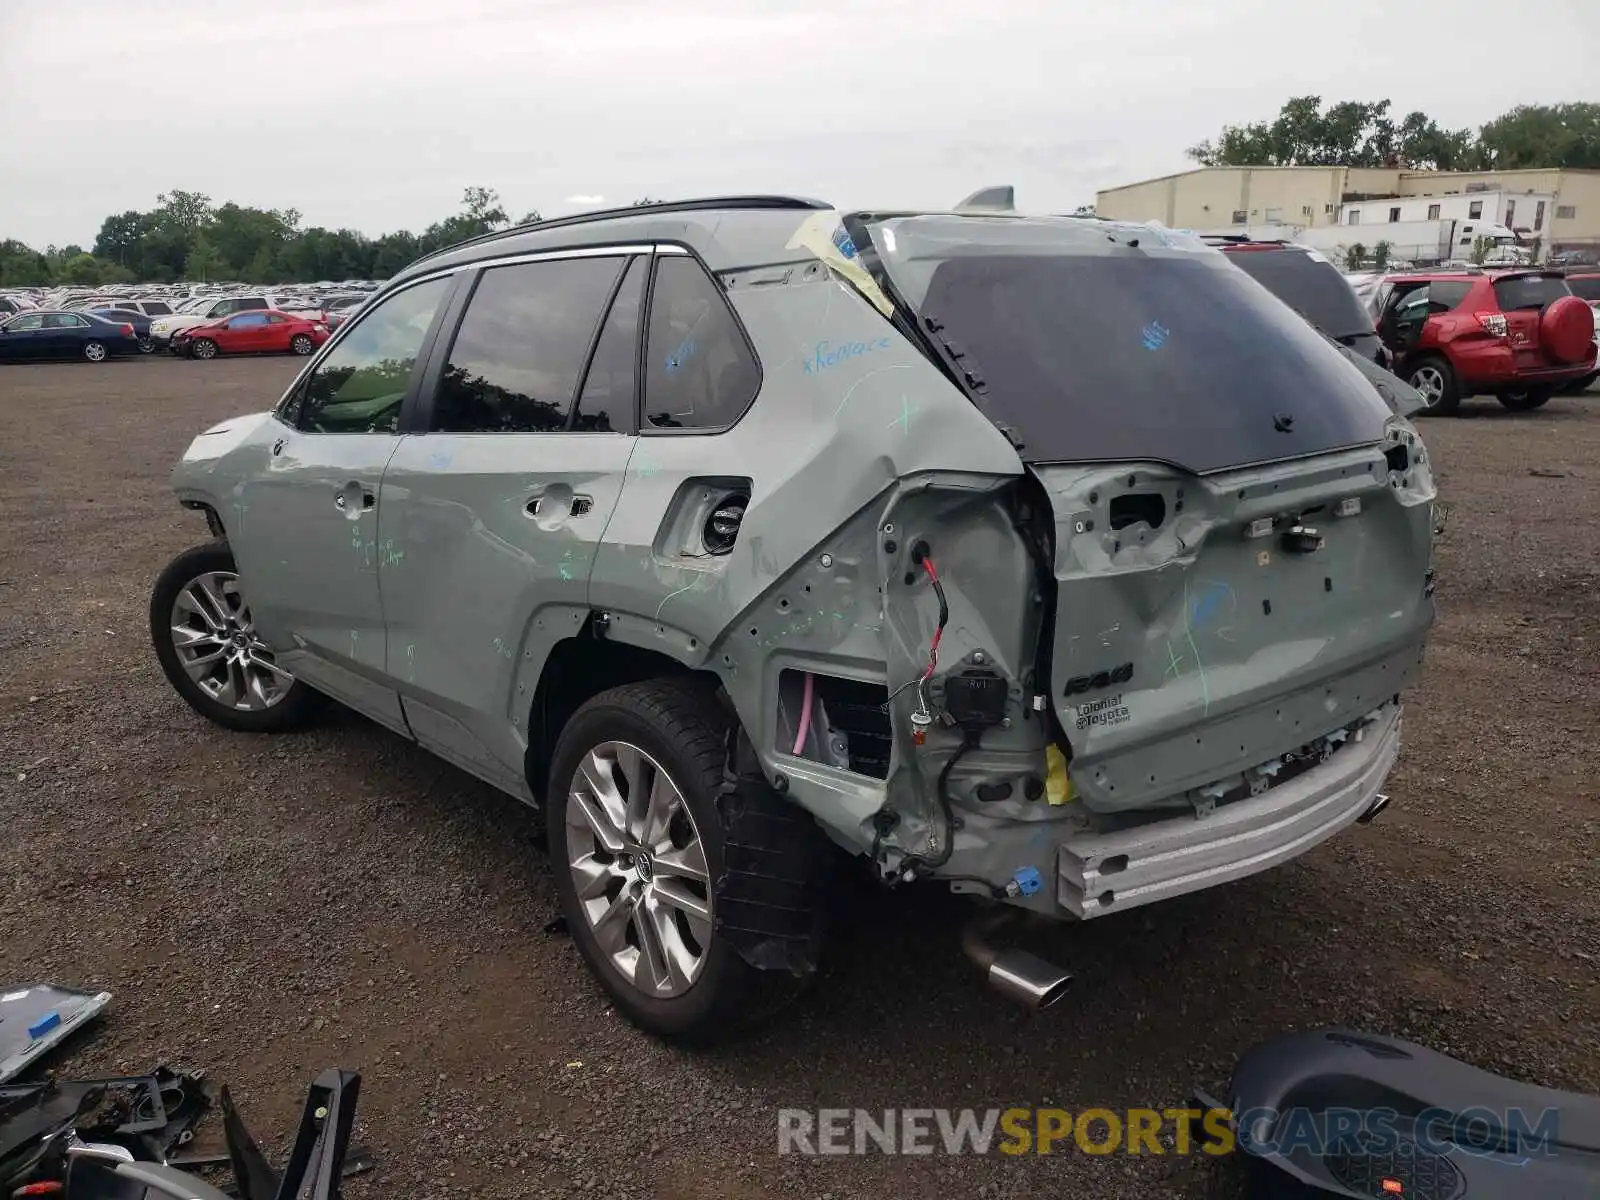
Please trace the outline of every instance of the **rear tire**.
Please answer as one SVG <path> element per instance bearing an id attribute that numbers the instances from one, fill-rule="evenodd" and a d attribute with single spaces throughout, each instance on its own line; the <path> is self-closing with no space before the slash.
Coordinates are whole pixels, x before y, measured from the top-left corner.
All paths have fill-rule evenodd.
<path id="1" fill-rule="evenodd" d="M 292 353 L 298 356 L 306 356 L 311 354 L 315 347 L 313 341 L 307 334 L 296 335 L 291 339 L 290 348 Z"/>
<path id="2" fill-rule="evenodd" d="M 1445 416 L 1454 414 L 1459 408 L 1461 396 L 1454 372 L 1447 360 L 1438 356 L 1430 355 L 1416 361 L 1407 368 L 1407 382 L 1423 394 L 1425 406 L 1417 415 L 1430 416 Z"/>
<path id="3" fill-rule="evenodd" d="M 626 685 L 602 693 L 581 706 L 564 728 L 556 746 L 546 795 L 550 864 L 567 927 L 586 964 L 626 1018 L 647 1031 L 662 1037 L 701 1043 L 716 1041 L 772 1012 L 802 991 L 803 978 L 750 966 L 716 925 L 714 890 L 725 867 L 725 828 L 717 800 L 723 784 L 729 721 L 711 690 L 698 681 L 668 678 Z M 629 817 L 628 782 L 649 788 L 652 811 L 659 795 L 674 809 L 673 821 L 659 828 L 672 838 L 652 841 L 649 819 Z M 705 916 L 692 919 L 673 899 L 687 893 L 704 902 Z M 690 880 L 672 860 L 704 863 L 706 879 Z M 651 961 L 670 961 L 678 975 L 650 971 Z M 605 850 L 601 830 L 620 837 L 615 851 Z M 643 762 L 631 778 L 623 773 L 629 762 Z"/>
<path id="4" fill-rule="evenodd" d="M 148 355 L 153 353 L 156 347 L 152 338 L 148 337 L 141 337 L 137 342 L 140 355 Z"/>
<path id="5" fill-rule="evenodd" d="M 108 356 L 108 350 L 104 343 L 97 340 L 89 340 L 82 345 L 82 354 L 85 360 L 96 363 L 104 361 Z"/>
<path id="6" fill-rule="evenodd" d="M 254 635 L 254 626 L 238 586 L 238 569 L 226 539 L 220 539 L 180 553 L 159 575 L 152 590 L 149 613 L 150 630 L 157 659 L 169 683 L 193 709 L 216 724 L 236 731 L 261 733 L 284 731 L 307 722 L 323 705 L 324 697 L 277 667 L 270 652 Z"/>
<path id="7" fill-rule="evenodd" d="M 1531 411 L 1542 406 L 1550 400 L 1555 390 L 1547 386 L 1516 391 L 1502 392 L 1496 397 L 1504 408 L 1514 412 Z"/>

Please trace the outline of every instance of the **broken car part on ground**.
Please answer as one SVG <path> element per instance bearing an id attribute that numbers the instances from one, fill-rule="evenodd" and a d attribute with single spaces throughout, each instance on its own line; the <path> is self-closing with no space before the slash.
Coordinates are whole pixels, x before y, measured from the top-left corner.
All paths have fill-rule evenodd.
<path id="1" fill-rule="evenodd" d="M 175 1151 L 191 1142 L 195 1128 L 213 1102 L 200 1075 L 159 1067 L 146 1076 L 0 1083 L 0 1197 L 61 1197 L 65 1200 L 223 1200 L 339 1200 L 341 1178 L 371 1166 L 369 1157 L 348 1147 L 359 1091 L 360 1075 L 336 1069 L 322 1072 L 311 1087 L 284 1170 L 272 1168 L 243 1123 L 225 1086 L 218 1096 L 228 1153 L 225 1157 L 175 1156 Z M 19 1071 L 31 1067 L 63 1040 L 42 1036 L 53 1029 L 76 1029 L 105 1007 L 111 996 L 35 984 L 0 993 L 0 1048 Z M 181 1168 L 230 1167 L 234 1178 L 233 1191 L 224 1191 Z"/>

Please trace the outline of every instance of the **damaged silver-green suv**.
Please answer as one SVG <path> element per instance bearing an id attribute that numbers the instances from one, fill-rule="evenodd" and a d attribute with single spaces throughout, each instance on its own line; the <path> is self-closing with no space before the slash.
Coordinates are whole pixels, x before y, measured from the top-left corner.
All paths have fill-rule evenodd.
<path id="1" fill-rule="evenodd" d="M 310 362 L 275 409 L 221 423 L 193 440 L 173 478 L 181 502 L 204 513 L 215 539 L 176 558 L 153 589 L 151 631 L 165 675 L 198 712 L 234 730 L 284 729 L 332 697 L 546 812 L 554 874 L 575 943 L 624 1013 L 660 1034 L 715 1037 L 815 968 L 839 861 L 854 855 L 891 886 L 929 877 L 976 896 L 990 910 L 1089 919 L 1229 881 L 1287 860 L 1379 810 L 1399 741 L 1401 692 L 1418 671 L 1430 622 L 1433 479 L 1421 440 L 1357 366 L 1214 248 L 1162 228 L 1008 213 L 842 213 L 811 201 L 757 197 L 652 206 L 513 228 L 422 259 L 389 283 Z M 1059 997 L 1069 976 L 1028 954 L 998 954 L 975 934 L 966 945 L 998 987 L 1037 1006 Z"/>

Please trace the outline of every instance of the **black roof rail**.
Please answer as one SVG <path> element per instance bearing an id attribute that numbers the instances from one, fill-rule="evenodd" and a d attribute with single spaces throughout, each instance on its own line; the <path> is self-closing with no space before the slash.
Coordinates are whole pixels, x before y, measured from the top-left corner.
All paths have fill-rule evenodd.
<path id="1" fill-rule="evenodd" d="M 797 209 L 812 211 L 827 211 L 835 206 L 813 198 L 772 195 L 739 195 L 656 202 L 589 211 L 568 216 L 515 225 L 485 233 L 442 248 L 416 261 L 423 262 L 441 255 L 518 233 L 575 226 L 602 220 L 647 214 L 708 211 L 727 209 L 770 210 Z"/>

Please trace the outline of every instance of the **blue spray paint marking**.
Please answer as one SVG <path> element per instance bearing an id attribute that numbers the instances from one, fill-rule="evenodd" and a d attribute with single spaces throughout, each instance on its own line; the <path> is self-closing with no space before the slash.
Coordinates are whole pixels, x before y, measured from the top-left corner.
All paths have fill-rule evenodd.
<path id="1" fill-rule="evenodd" d="M 647 478 L 659 472 L 661 468 L 651 459 L 647 452 L 641 451 L 635 455 L 636 463 L 632 468 L 637 475 Z"/>
<path id="2" fill-rule="evenodd" d="M 858 250 L 846 229 L 842 225 L 837 228 L 832 237 L 833 244 L 846 259 L 855 260 L 858 256 Z"/>
<path id="3" fill-rule="evenodd" d="M 697 343 L 691 339 L 687 339 L 666 358 L 666 370 L 670 373 L 679 369 L 697 351 Z"/>
<path id="4" fill-rule="evenodd" d="M 1162 347 L 1170 335 L 1170 330 L 1153 320 L 1142 329 L 1142 342 L 1147 350 L 1156 350 Z"/>
<path id="5" fill-rule="evenodd" d="M 514 656 L 514 650 L 505 644 L 501 638 L 498 637 L 494 639 L 493 644 L 496 650 L 501 656 L 507 660 L 511 660 Z"/>
<path id="6" fill-rule="evenodd" d="M 890 348 L 890 339 L 886 337 L 872 341 L 847 343 L 831 350 L 826 339 L 815 346 L 811 356 L 803 364 L 803 373 L 807 375 L 818 375 L 827 369 L 853 358 Z"/>
<path id="7" fill-rule="evenodd" d="M 407 665 L 407 679 L 411 682 L 415 682 L 415 644 L 408 644 L 406 651 Z"/>
<path id="8" fill-rule="evenodd" d="M 386 566 L 397 566 L 404 558 L 405 554 L 404 550 L 395 550 L 393 539 L 385 539 L 380 555 L 380 562 Z"/>
<path id="9" fill-rule="evenodd" d="M 452 461 L 452 455 L 446 451 L 441 450 L 433 453 L 429 460 L 429 467 L 436 470 L 442 470 L 449 467 Z"/>
<path id="10" fill-rule="evenodd" d="M 1197 628 L 1203 627 L 1210 618 L 1217 613 L 1225 599 L 1231 594 L 1231 590 L 1226 584 L 1214 581 L 1206 585 L 1206 589 L 1191 605 L 1191 625 Z"/>
<path id="11" fill-rule="evenodd" d="M 561 579 L 565 581 L 571 581 L 574 577 L 573 568 L 571 564 L 573 557 L 573 551 L 567 550 L 563 555 L 558 570 Z"/>

